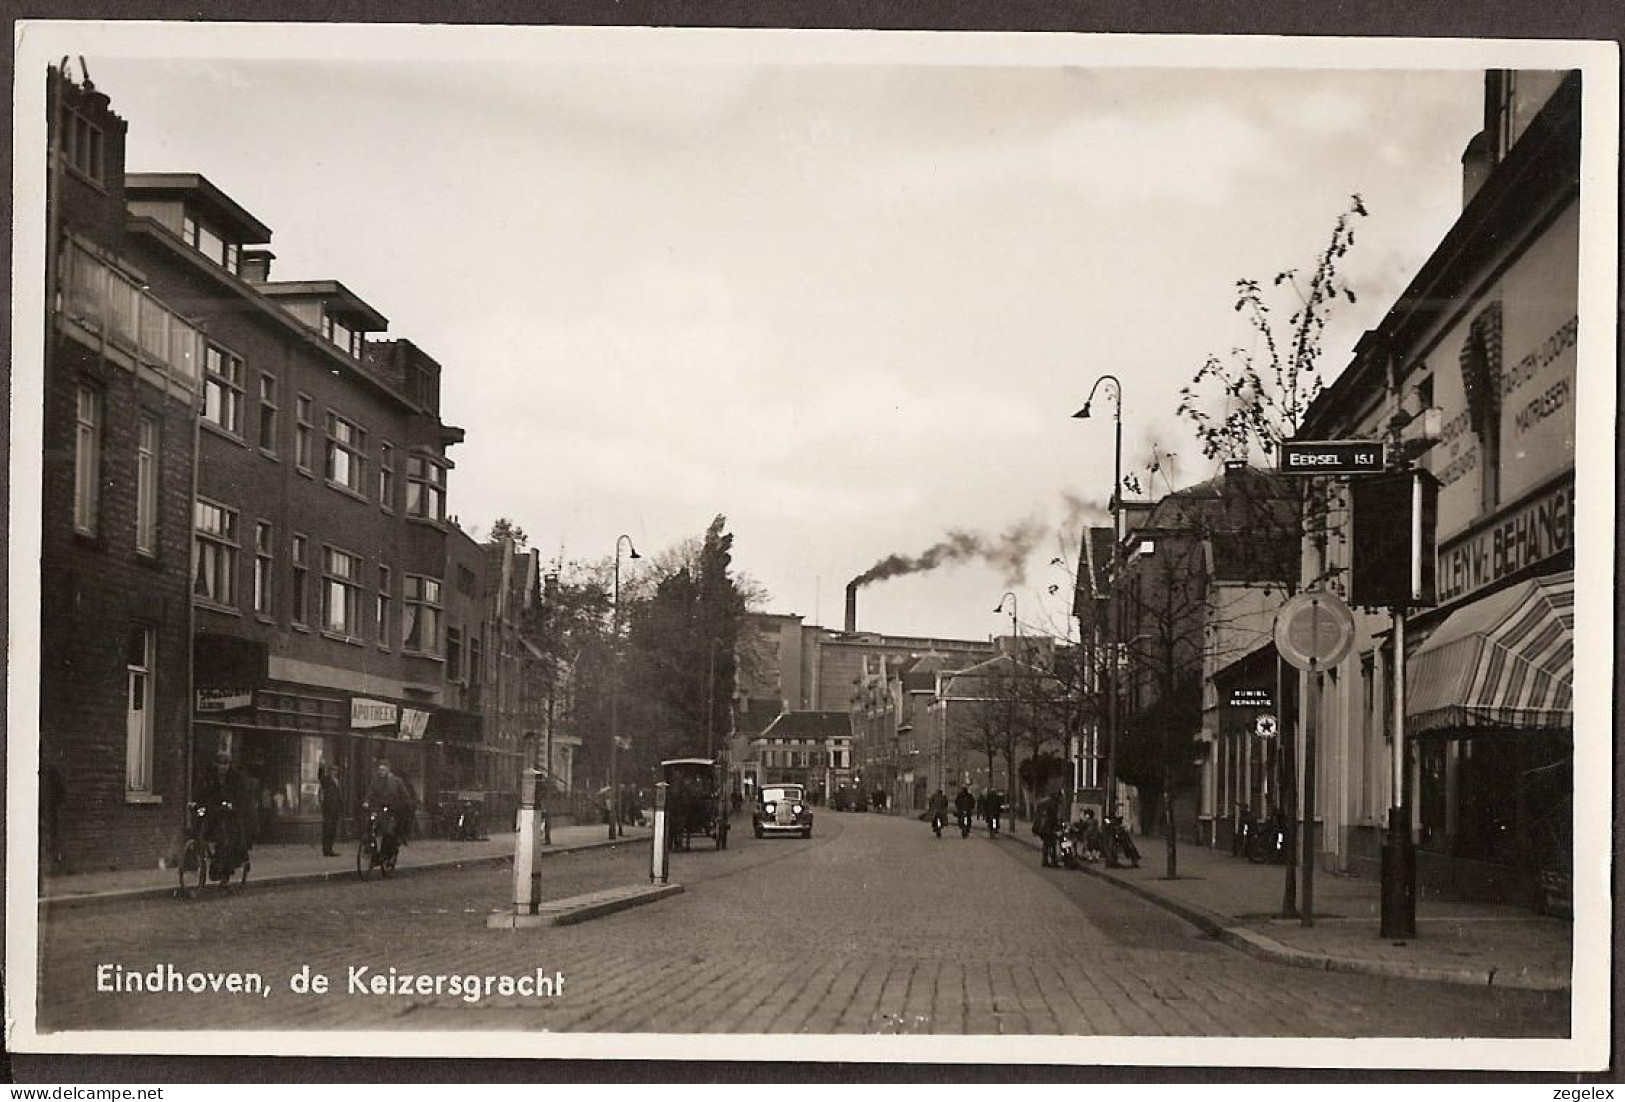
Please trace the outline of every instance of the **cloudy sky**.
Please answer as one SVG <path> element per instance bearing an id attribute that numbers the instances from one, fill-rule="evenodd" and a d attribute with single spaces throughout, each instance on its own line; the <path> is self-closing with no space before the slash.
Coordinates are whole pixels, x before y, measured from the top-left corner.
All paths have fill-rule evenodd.
<path id="1" fill-rule="evenodd" d="M 995 537 L 1020 525 L 1032 545 L 1023 576 L 972 562 L 867 586 L 861 624 L 878 631 L 980 638 L 1009 626 L 992 608 L 1013 589 L 1025 630 L 1063 631 L 1073 526 L 1110 490 L 1111 420 L 1070 420 L 1102 371 L 1125 380 L 1125 468 L 1136 469 L 1157 449 L 1173 454 L 1176 484 L 1211 471 L 1173 414 L 1179 388 L 1208 356 L 1250 341 L 1234 305 L 1233 281 L 1311 263 L 1354 191 L 1368 206 L 1348 268 L 1361 303 L 1342 312 L 1327 347 L 1329 374 L 1414 273 L 1460 209 L 1460 153 L 1481 122 L 1482 71 L 1220 67 L 1222 42 L 1178 67 L 1122 67 L 1122 52 L 1029 60 L 1005 41 L 984 60 L 909 50 L 830 62 L 781 51 L 782 36 L 753 37 L 742 50 L 627 52 L 615 33 L 566 55 L 505 36 L 500 52 L 432 30 L 414 59 L 335 49 L 332 31 L 270 59 L 224 45 L 135 59 L 103 35 L 85 50 L 92 77 L 128 121 L 131 171 L 200 171 L 273 229 L 277 279 L 339 278 L 445 366 L 444 415 L 469 433 L 455 453 L 451 508 L 471 531 L 512 515 L 548 557 L 604 558 L 624 531 L 647 553 L 699 532 L 720 512 L 736 535 L 736 563 L 768 590 L 768 608 L 839 626 L 844 583 L 890 553 L 919 554 L 958 528 Z"/>

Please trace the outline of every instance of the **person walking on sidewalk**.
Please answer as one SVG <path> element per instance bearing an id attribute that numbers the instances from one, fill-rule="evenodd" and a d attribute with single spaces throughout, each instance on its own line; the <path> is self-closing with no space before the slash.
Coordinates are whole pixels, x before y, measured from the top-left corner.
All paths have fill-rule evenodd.
<path id="1" fill-rule="evenodd" d="M 1053 867 L 1059 865 L 1058 848 L 1058 838 L 1060 827 L 1060 813 L 1058 803 L 1058 794 L 1052 792 L 1041 800 L 1035 810 L 1032 825 L 1033 833 L 1042 839 L 1042 867 Z"/>
<path id="2" fill-rule="evenodd" d="M 322 852 L 324 856 L 338 856 L 334 847 L 345 804 L 344 792 L 333 768 L 323 763 L 318 766 L 319 797 L 322 815 Z"/>

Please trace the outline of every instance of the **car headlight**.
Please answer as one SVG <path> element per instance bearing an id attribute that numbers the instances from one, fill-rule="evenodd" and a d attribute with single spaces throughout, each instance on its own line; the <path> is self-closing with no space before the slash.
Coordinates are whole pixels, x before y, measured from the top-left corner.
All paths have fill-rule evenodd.
<path id="1" fill-rule="evenodd" d="M 798 815 L 802 813 L 803 809 L 803 805 L 799 804 L 795 804 L 793 808 L 793 812 Z"/>
<path id="2" fill-rule="evenodd" d="M 775 812 L 776 806 L 773 802 L 769 802 L 763 805 L 763 812 L 770 815 Z"/>

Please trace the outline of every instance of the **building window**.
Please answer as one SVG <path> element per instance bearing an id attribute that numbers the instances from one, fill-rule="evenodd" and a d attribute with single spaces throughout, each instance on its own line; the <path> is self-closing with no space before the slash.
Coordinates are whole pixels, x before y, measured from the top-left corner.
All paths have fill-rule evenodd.
<path id="1" fill-rule="evenodd" d="M 144 414 L 139 421 L 137 455 L 136 550 L 149 556 L 157 554 L 157 539 L 159 488 L 159 427 L 157 418 Z"/>
<path id="2" fill-rule="evenodd" d="M 272 585 L 274 558 L 273 527 L 270 523 L 261 521 L 255 524 L 255 549 L 256 553 L 253 580 L 253 608 L 256 613 L 265 616 L 272 615 Z"/>
<path id="3" fill-rule="evenodd" d="M 237 546 L 237 512 L 202 500 L 195 502 L 195 528 L 194 551 L 195 567 L 194 596 L 204 601 L 221 606 L 233 605 L 235 597 L 235 577 Z"/>
<path id="4" fill-rule="evenodd" d="M 462 656 L 462 633 L 460 628 L 448 627 L 446 631 L 446 680 L 450 682 L 459 682 L 463 681 Z"/>
<path id="5" fill-rule="evenodd" d="M 382 442 L 380 451 L 378 495 L 381 506 L 387 510 L 394 511 L 394 448 L 389 442 Z"/>
<path id="6" fill-rule="evenodd" d="M 483 647 L 481 638 L 477 632 L 470 636 L 469 643 L 469 684 L 471 688 L 478 689 L 483 685 Z"/>
<path id="7" fill-rule="evenodd" d="M 361 561 L 358 557 L 327 546 L 324 550 L 324 603 L 323 626 L 325 630 L 351 638 L 358 637 L 360 626 L 361 591 L 360 587 Z"/>
<path id="8" fill-rule="evenodd" d="M 407 515 L 443 522 L 445 518 L 446 490 L 446 471 L 444 467 L 424 456 L 408 456 Z"/>
<path id="9" fill-rule="evenodd" d="M 102 417 L 101 394 L 92 387 L 80 385 L 77 389 L 76 409 L 75 474 L 73 508 L 74 528 L 82 534 L 94 536 L 98 533 Z"/>
<path id="10" fill-rule="evenodd" d="M 330 411 L 326 419 L 326 447 L 325 476 L 329 481 L 361 493 L 364 486 L 363 477 L 366 433 L 355 424 Z"/>
<path id="11" fill-rule="evenodd" d="M 134 794 L 148 794 L 152 792 L 154 714 L 153 697 L 153 631 L 147 627 L 134 627 L 127 638 L 127 660 L 126 792 Z"/>
<path id="12" fill-rule="evenodd" d="M 405 578 L 405 587 L 403 597 L 403 646 L 406 650 L 424 654 L 439 654 L 441 603 L 441 582 L 436 579 L 408 574 Z"/>
<path id="13" fill-rule="evenodd" d="M 314 429 L 313 418 L 313 401 L 309 396 L 301 394 L 296 397 L 296 442 L 295 461 L 298 468 L 307 471 L 311 470 Z"/>
<path id="14" fill-rule="evenodd" d="M 205 354 L 205 403 L 203 415 L 205 420 L 235 435 L 241 435 L 243 395 L 242 381 L 243 365 L 240 358 L 213 344 L 208 344 Z"/>
<path id="15" fill-rule="evenodd" d="M 182 237 L 185 242 L 212 262 L 234 274 L 240 274 L 240 251 L 237 243 L 227 239 L 188 214 L 183 217 Z"/>
<path id="16" fill-rule="evenodd" d="M 390 614 L 391 592 L 391 570 L 389 566 L 380 564 L 378 568 L 378 583 L 376 603 L 376 618 L 378 645 L 383 649 L 389 649 L 391 636 L 391 619 Z"/>
<path id="17" fill-rule="evenodd" d="M 69 112 L 67 132 L 65 136 L 67 162 L 79 173 L 98 183 L 104 183 L 104 136 L 101 129 L 76 112 Z"/>
<path id="18" fill-rule="evenodd" d="M 322 334 L 333 344 L 350 355 L 359 358 L 362 354 L 363 335 L 360 331 L 354 330 L 330 314 L 324 312 L 321 329 Z"/>
<path id="19" fill-rule="evenodd" d="M 308 575 L 307 538 L 296 533 L 291 540 L 291 583 L 290 590 L 291 598 L 290 619 L 293 624 L 303 626 L 308 624 Z"/>
<path id="20" fill-rule="evenodd" d="M 267 452 L 274 452 L 276 448 L 276 436 L 279 407 L 277 401 L 277 381 L 272 375 L 262 374 L 260 378 L 260 407 L 258 433 L 258 447 Z"/>

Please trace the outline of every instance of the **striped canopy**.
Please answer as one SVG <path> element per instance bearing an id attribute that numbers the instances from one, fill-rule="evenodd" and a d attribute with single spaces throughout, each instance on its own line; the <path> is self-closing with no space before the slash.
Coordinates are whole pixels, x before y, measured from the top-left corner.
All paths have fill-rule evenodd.
<path id="1" fill-rule="evenodd" d="M 1406 681 L 1407 732 L 1417 734 L 1472 728 L 1536 730 L 1572 730 L 1574 587 L 1572 571 L 1531 580 L 1512 586 L 1451 614 L 1409 660 Z"/>

